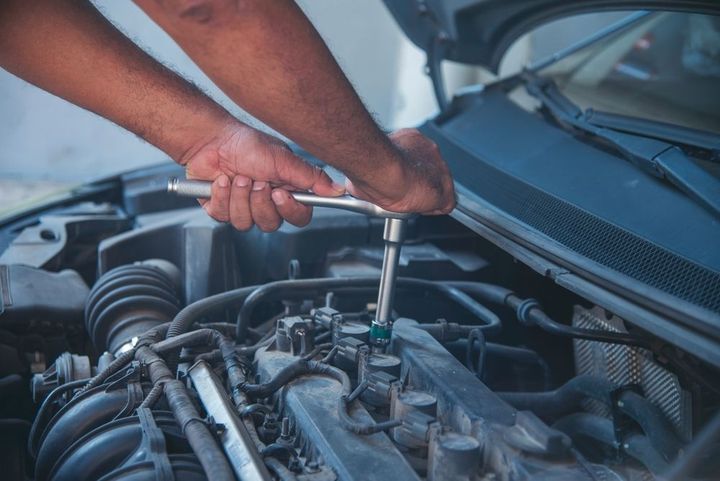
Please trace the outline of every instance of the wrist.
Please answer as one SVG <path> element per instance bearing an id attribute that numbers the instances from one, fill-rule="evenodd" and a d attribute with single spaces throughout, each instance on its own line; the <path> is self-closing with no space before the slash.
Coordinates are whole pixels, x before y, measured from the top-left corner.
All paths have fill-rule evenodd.
<path id="1" fill-rule="evenodd" d="M 186 128 L 179 130 L 176 137 L 176 144 L 169 154 L 174 161 L 180 165 L 184 165 L 200 151 L 218 142 L 226 133 L 232 129 L 236 129 L 243 124 L 228 113 L 221 109 L 213 109 L 213 111 L 201 113 L 199 112 L 194 116 L 192 120 L 188 119 L 184 124 Z"/>
<path id="2" fill-rule="evenodd" d="M 348 174 L 348 178 L 365 192 L 378 199 L 382 199 L 390 203 L 394 202 L 403 198 L 408 190 L 409 186 L 406 178 L 406 160 L 401 150 L 396 147 L 390 140 L 386 138 L 387 142 L 377 150 L 369 150 L 367 162 L 359 162 L 363 167 L 361 171 L 355 174 Z"/>

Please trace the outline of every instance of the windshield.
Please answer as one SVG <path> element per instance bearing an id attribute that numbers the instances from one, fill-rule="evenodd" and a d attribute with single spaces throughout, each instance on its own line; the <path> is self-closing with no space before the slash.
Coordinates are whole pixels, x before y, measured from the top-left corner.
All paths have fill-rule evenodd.
<path id="1" fill-rule="evenodd" d="M 657 13 L 648 16 L 619 32 L 578 51 L 543 69 L 539 73 L 554 80 L 563 94 L 583 109 L 591 109 L 652 120 L 720 134 L 720 17 L 678 13 Z"/>

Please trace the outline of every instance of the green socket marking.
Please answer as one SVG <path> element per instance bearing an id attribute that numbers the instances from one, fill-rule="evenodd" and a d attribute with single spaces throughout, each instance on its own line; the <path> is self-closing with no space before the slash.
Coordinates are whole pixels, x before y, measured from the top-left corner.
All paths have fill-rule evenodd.
<path id="1" fill-rule="evenodd" d="M 391 328 L 388 326 L 380 326 L 373 324 L 370 330 L 370 337 L 373 339 L 390 339 L 391 335 Z"/>

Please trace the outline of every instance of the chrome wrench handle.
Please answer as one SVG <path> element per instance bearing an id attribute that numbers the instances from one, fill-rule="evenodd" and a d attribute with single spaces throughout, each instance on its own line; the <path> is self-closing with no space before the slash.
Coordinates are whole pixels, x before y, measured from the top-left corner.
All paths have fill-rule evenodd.
<path id="1" fill-rule="evenodd" d="M 308 193 L 296 192 L 289 192 L 295 200 L 305 205 L 317 207 L 326 207 L 340 209 L 363 214 L 370 216 L 391 219 L 408 219 L 416 215 L 411 213 L 402 213 L 389 211 L 373 203 L 347 195 L 335 197 L 323 197 Z M 168 179 L 168 192 L 183 196 L 199 198 L 211 198 L 211 187 L 212 183 L 208 181 L 192 180 L 185 180 L 172 177 Z"/>
<path id="2" fill-rule="evenodd" d="M 323 197 L 308 193 L 290 192 L 295 200 L 305 205 L 317 207 L 326 207 L 340 209 L 386 219 L 383 238 L 385 242 L 385 248 L 381 273 L 375 319 L 372 322 L 370 335 L 371 341 L 379 351 L 383 351 L 390 341 L 391 333 L 391 318 L 400 253 L 405 234 L 408 219 L 417 215 L 412 213 L 399 213 L 386 210 L 375 204 L 348 195 L 336 197 Z M 199 198 L 211 198 L 211 181 L 186 180 L 171 177 L 168 181 L 167 191 L 178 195 Z"/>

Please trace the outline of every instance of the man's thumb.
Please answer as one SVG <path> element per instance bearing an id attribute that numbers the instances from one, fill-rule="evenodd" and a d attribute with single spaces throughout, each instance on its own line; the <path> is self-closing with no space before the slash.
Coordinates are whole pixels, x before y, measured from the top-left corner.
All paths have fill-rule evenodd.
<path id="1" fill-rule="evenodd" d="M 334 182 L 325 171 L 317 167 L 312 167 L 315 169 L 313 183 L 310 189 L 316 194 L 320 196 L 330 197 L 334 197 L 345 194 L 346 190 L 344 185 Z"/>

